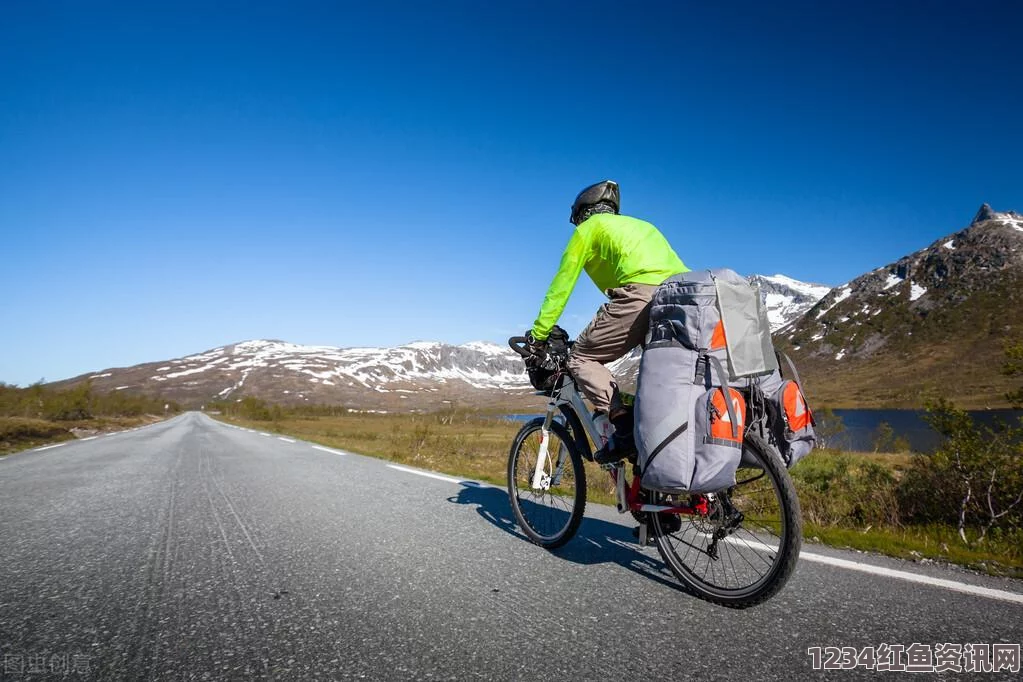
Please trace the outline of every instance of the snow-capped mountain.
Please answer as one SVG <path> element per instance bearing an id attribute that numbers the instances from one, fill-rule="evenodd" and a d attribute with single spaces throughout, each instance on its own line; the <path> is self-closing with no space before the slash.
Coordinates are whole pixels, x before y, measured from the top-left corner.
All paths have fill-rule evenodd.
<path id="1" fill-rule="evenodd" d="M 748 279 L 753 286 L 759 286 L 767 306 L 769 321 L 773 333 L 799 318 L 830 291 L 831 287 L 823 285 L 803 282 L 780 274 L 770 276 L 754 275 Z"/>
<path id="2" fill-rule="evenodd" d="M 918 406 L 926 396 L 944 395 L 970 406 L 1002 406 L 1011 381 L 1001 374 L 1005 341 L 1020 337 L 1023 326 L 1023 216 L 1014 212 L 998 213 L 985 203 L 968 227 L 937 240 L 929 246 L 858 277 L 832 290 L 802 317 L 776 334 L 776 340 L 799 360 L 811 392 L 831 405 Z"/>
<path id="3" fill-rule="evenodd" d="M 224 346 L 186 357 L 98 371 L 56 383 L 66 387 L 89 379 L 96 391 L 123 391 L 156 395 L 191 406 L 214 401 L 228 401 L 250 396 L 281 403 L 325 403 L 349 405 L 356 409 L 402 410 L 438 407 L 448 403 L 471 404 L 505 403 L 532 392 L 521 358 L 505 346 L 481 341 L 457 345 L 434 342 L 416 342 L 392 348 L 349 348 L 301 345 L 274 340 L 252 340 Z M 758 278 L 766 296 L 773 320 L 783 324 L 824 288 L 779 276 Z M 634 382 L 640 356 L 638 349 L 610 366 L 626 388 Z"/>
<path id="4" fill-rule="evenodd" d="M 417 342 L 393 348 L 343 348 L 327 346 L 308 346 L 272 340 L 254 340 L 220 347 L 183 358 L 97 372 L 58 383 L 68 385 L 88 379 L 98 391 L 122 390 L 159 395 L 188 404 L 253 396 L 274 402 L 336 403 L 378 408 L 484 400 L 486 396 L 521 393 L 530 387 L 520 357 L 508 348 L 485 342 L 452 345 L 434 342 Z"/>

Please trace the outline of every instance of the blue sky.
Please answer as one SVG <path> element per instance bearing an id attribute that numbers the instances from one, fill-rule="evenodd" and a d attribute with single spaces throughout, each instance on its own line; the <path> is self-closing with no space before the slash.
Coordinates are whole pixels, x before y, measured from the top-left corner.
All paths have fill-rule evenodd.
<path id="1" fill-rule="evenodd" d="M 0 381 L 21 384 L 182 355 L 253 337 L 332 345 L 393 345 L 417 339 L 499 341 L 530 326 L 569 235 L 568 207 L 580 187 L 607 176 L 621 182 L 624 211 L 658 224 L 690 268 L 725 266 L 837 285 L 966 225 L 981 202 L 1023 212 L 1023 58 L 1016 38 L 1023 11 L 1013 2 L 785 3 L 513 3 L 169 2 L 165 3 L 27 2 L 0 6 L 0 320 Z M 583 275 L 562 323 L 578 333 L 602 299 Z"/>

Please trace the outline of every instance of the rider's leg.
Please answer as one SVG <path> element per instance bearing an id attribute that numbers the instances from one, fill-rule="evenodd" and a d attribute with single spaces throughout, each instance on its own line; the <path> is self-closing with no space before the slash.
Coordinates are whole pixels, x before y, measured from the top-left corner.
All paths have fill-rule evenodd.
<path id="1" fill-rule="evenodd" d="M 613 377 L 604 364 L 618 359 L 643 342 L 648 328 L 650 299 L 658 286 L 654 285 L 631 284 L 623 287 L 608 290 L 609 301 L 602 306 L 592 321 L 577 338 L 567 364 L 581 390 L 590 400 L 596 410 L 607 411 L 611 405 Z"/>
<path id="2" fill-rule="evenodd" d="M 577 338 L 567 364 L 581 390 L 590 400 L 597 411 L 608 413 L 613 423 L 628 417 L 620 404 L 614 404 L 614 378 L 604 364 L 618 359 L 643 342 L 648 329 L 650 300 L 657 286 L 651 285 L 632 284 L 608 291 L 609 302 L 603 305 L 589 325 Z M 631 430 L 622 423 L 621 444 L 625 445 Z M 614 456 L 609 454 L 601 459 Z"/>

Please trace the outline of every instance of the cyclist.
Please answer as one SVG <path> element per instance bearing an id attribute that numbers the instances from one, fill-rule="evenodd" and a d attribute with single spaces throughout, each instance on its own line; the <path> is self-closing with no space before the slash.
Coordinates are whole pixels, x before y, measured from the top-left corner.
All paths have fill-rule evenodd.
<path id="1" fill-rule="evenodd" d="M 575 342 L 567 363 L 579 387 L 593 405 L 597 419 L 608 419 L 615 427 L 615 435 L 595 455 L 595 460 L 601 464 L 617 462 L 635 452 L 631 412 L 622 402 L 613 376 L 604 365 L 620 358 L 644 341 L 648 326 L 650 301 L 657 286 L 670 276 L 689 271 L 657 228 L 650 223 L 620 214 L 620 194 L 617 182 L 606 180 L 585 188 L 576 198 L 571 210 L 570 221 L 575 227 L 533 327 L 525 335 L 532 353 L 543 355 L 548 335 L 560 317 L 583 268 L 608 299 Z"/>

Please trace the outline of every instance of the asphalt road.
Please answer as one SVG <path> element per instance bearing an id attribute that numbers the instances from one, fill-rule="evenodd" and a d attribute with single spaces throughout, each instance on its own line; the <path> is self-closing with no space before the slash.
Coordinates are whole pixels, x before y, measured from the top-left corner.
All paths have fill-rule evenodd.
<path id="1" fill-rule="evenodd" d="M 950 643 L 1023 643 L 1023 589 L 1020 583 L 808 545 L 788 586 L 769 603 L 740 612 L 707 604 L 681 592 L 653 549 L 632 544 L 630 523 L 609 508 L 591 504 L 578 537 L 554 554 L 533 546 L 515 529 L 504 490 L 394 469 L 389 463 L 226 426 L 194 412 L 142 429 L 12 456 L 0 461 L 0 674 L 3 679 L 397 679 L 796 679 L 826 675 L 837 680 L 879 676 L 863 668 L 815 674 L 807 648 Z M 935 586 L 863 571 L 864 564 L 954 582 Z M 961 592 L 972 585 L 993 590 L 984 594 Z M 983 679 L 1020 678 L 1004 670 Z M 856 563 L 831 566 L 829 557 Z"/>

